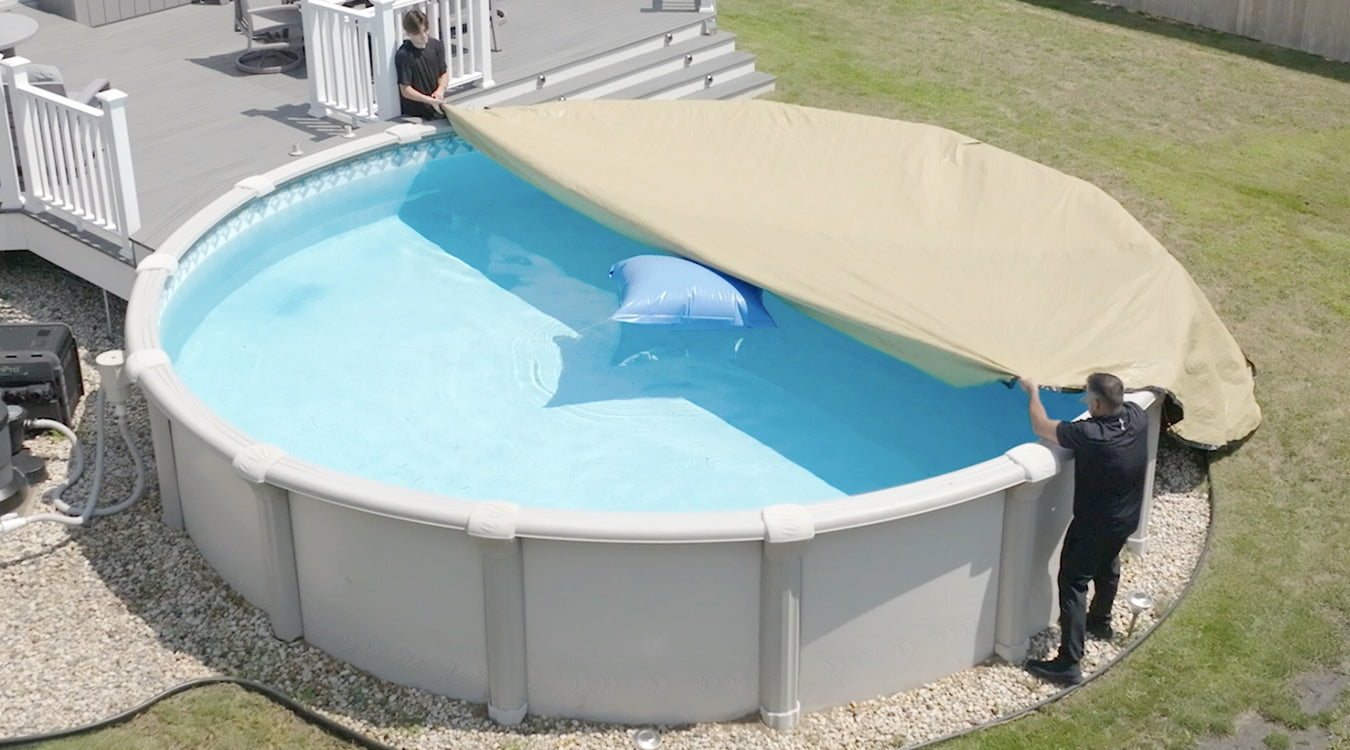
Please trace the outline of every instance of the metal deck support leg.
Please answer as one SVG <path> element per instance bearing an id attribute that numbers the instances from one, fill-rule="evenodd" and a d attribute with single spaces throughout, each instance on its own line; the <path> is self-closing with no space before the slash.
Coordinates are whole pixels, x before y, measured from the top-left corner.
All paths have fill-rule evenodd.
<path id="1" fill-rule="evenodd" d="M 500 52 L 495 31 L 495 21 L 496 19 L 495 10 L 492 4 L 491 0 L 488 0 L 489 22 L 490 30 L 491 52 Z"/>
<path id="2" fill-rule="evenodd" d="M 108 338 L 111 343 L 115 341 L 108 291 L 105 288 L 102 292 L 103 302 L 105 310 L 105 316 L 108 332 Z"/>

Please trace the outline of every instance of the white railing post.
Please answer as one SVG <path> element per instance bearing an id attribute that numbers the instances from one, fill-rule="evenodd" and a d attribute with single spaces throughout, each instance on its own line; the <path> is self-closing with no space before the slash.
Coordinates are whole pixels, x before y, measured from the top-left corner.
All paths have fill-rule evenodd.
<path id="1" fill-rule="evenodd" d="M 462 32 L 462 21 L 458 0 L 435 0 L 428 3 L 426 12 L 444 46 L 445 52 L 447 81 L 452 81 L 461 76 L 465 65 L 462 52 L 466 40 Z"/>
<path id="2" fill-rule="evenodd" d="M 395 0 L 372 0 L 374 4 L 374 15 L 370 32 L 373 53 L 374 113 L 379 120 L 391 120 L 401 115 L 397 78 L 393 59 L 399 40 L 399 18 L 395 11 Z"/>
<path id="3" fill-rule="evenodd" d="M 125 240 L 125 247 L 130 248 L 130 236 L 140 228 L 139 204 L 136 190 L 125 110 L 126 93 L 116 90 L 97 93 L 97 98 L 102 102 L 104 113 L 103 121 L 104 141 L 108 146 L 114 184 L 114 194 L 116 198 L 116 221 L 121 235 Z"/>
<path id="4" fill-rule="evenodd" d="M 323 43 L 328 39 L 321 27 L 322 16 L 316 0 L 308 0 L 301 4 L 302 23 L 305 53 L 307 64 L 307 84 L 310 102 L 309 114 L 313 117 L 321 117 L 327 115 L 327 109 L 323 104 L 322 92 L 326 91 L 327 77 L 327 60 L 328 52 Z"/>
<path id="5" fill-rule="evenodd" d="M 492 20 L 489 0 L 470 0 L 471 6 L 471 17 L 475 25 L 475 29 L 472 48 L 476 70 L 482 73 L 480 84 L 483 89 L 494 85 L 492 74 Z"/>
<path id="6" fill-rule="evenodd" d="M 5 84 L 11 105 L 13 120 L 12 125 L 13 141 L 16 148 L 20 168 L 25 176 L 25 190 L 18 192 L 17 174 L 14 185 L 17 200 L 23 204 L 32 193 L 32 183 L 40 178 L 34 171 L 35 160 L 30 155 L 33 142 L 27 98 L 22 95 L 21 87 L 28 85 L 27 75 L 23 68 L 28 65 L 29 61 L 19 56 L 0 61 L 0 65 L 4 70 Z"/>
<path id="7" fill-rule="evenodd" d="M 19 208 L 22 204 L 22 197 L 20 192 L 16 152 L 18 147 L 14 125 L 8 107 L 0 106 L 0 129 L 4 134 L 3 138 L 5 146 L 0 154 L 0 206 L 7 208 Z M 11 58 L 3 62 L 3 91 L 0 96 L 10 97 L 13 90 L 13 71 L 15 66 L 26 64 L 24 58 Z"/>

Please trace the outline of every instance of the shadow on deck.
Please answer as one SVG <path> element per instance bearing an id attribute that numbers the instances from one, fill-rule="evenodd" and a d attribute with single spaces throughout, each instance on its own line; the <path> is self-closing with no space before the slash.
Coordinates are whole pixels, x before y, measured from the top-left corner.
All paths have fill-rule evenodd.
<path id="1" fill-rule="evenodd" d="M 128 123 L 143 227 L 132 236 L 140 255 L 157 248 L 177 226 L 241 179 L 280 166 L 296 151 L 310 153 L 341 143 L 344 124 L 310 116 L 307 78 L 303 67 L 289 74 L 249 75 L 235 70 L 234 59 L 246 48 L 243 36 L 233 31 L 233 7 L 226 5 L 192 4 L 94 28 L 24 5 L 9 11 L 36 19 L 40 25 L 36 35 L 19 46 L 17 54 L 30 60 L 59 67 L 66 81 L 79 82 L 103 76 L 128 95 Z M 699 15 L 688 11 L 654 12 L 650 3 L 639 0 L 573 0 L 565 4 L 542 0 L 502 0 L 508 22 L 496 28 L 500 51 L 494 54 L 494 78 L 498 83 L 531 77 L 546 70 L 689 23 Z M 389 123 L 371 123 L 354 129 L 357 136 L 381 132 Z"/>

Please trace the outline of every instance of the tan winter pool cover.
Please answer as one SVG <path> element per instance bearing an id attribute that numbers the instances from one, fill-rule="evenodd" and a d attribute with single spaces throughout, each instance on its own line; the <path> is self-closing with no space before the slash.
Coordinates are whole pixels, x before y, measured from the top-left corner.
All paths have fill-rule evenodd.
<path id="1" fill-rule="evenodd" d="M 958 386 L 1020 376 L 1065 389 L 1079 389 L 1094 370 L 1117 373 L 1130 388 L 1157 387 L 1169 390 L 1185 412 L 1173 429 L 1184 441 L 1219 447 L 1248 436 L 1261 421 L 1251 374 L 1238 345 L 1186 271 L 1117 201 L 1087 182 L 941 127 L 769 102 L 576 101 L 486 110 L 446 109 L 455 131 L 488 156 L 570 206 L 630 236 L 759 285 L 838 329 Z"/>

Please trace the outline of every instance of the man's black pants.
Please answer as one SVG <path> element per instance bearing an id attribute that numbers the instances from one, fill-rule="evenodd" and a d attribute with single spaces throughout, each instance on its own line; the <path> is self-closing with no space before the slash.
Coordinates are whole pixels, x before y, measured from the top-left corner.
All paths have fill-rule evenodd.
<path id="1" fill-rule="evenodd" d="M 1117 591 L 1120 573 L 1118 554 L 1132 532 L 1100 527 L 1074 519 L 1070 524 L 1062 548 L 1058 580 L 1061 638 L 1058 660 L 1076 663 L 1083 658 L 1087 622 L 1109 624 L 1111 610 Z M 1095 589 L 1090 608 L 1086 604 L 1088 582 L 1094 583 Z"/>

